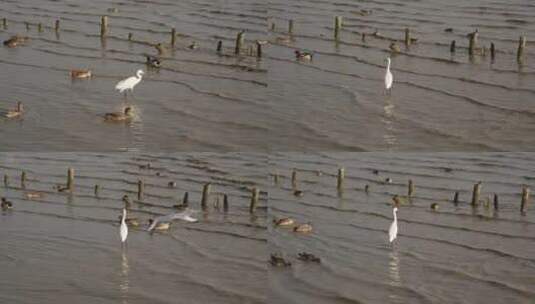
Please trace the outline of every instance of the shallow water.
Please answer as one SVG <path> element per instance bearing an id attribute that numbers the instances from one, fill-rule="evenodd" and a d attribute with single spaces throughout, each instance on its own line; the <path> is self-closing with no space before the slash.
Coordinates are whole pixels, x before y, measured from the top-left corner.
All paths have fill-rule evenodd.
<path id="1" fill-rule="evenodd" d="M 522 1 L 495 1 L 479 0 L 475 3 L 435 1 L 370 1 L 366 2 L 301 0 L 287 1 L 183 1 L 179 3 L 163 1 L 17 1 L 1 0 L 0 15 L 8 17 L 8 28 L 0 30 L 0 41 L 18 33 L 29 36 L 31 40 L 26 46 L 14 49 L 0 48 L 0 109 L 13 107 L 18 100 L 26 105 L 27 112 L 23 120 L 0 120 L 1 151 L 296 151 L 339 150 L 444 151 L 530 150 L 534 147 L 535 115 L 533 109 L 535 74 L 532 48 L 535 28 L 533 4 Z M 153 42 L 169 42 L 172 26 L 179 34 L 175 51 L 164 55 L 163 66 L 159 71 L 149 70 L 127 103 L 134 107 L 135 119 L 129 124 L 103 123 L 102 114 L 122 109 L 124 98 L 114 90 L 115 83 L 145 67 L 143 53 L 156 54 Z M 418 42 L 393 58 L 394 88 L 391 97 L 383 94 L 384 63 L 390 41 L 403 38 L 404 27 L 410 27 Z M 262 60 L 249 56 L 232 57 L 235 35 L 245 29 L 247 47 L 258 39 L 272 41 L 265 45 Z M 496 44 L 497 54 L 494 62 L 487 56 L 467 57 L 465 35 L 477 28 L 480 32 L 479 45 Z M 71 82 L 69 71 L 74 68 L 90 68 L 95 76 L 91 80 Z M 524 63 L 518 66 L 515 53 L 519 35 L 527 35 L 528 45 Z M 338 45 L 331 39 L 334 15 L 344 16 L 344 26 Z M 293 52 L 297 47 L 314 50 L 314 62 L 296 62 Z M 110 33 L 104 44 L 99 37 L 99 18 L 105 14 L 110 16 Z M 286 37 L 288 19 L 296 21 L 291 43 L 283 43 L 276 38 Z M 61 31 L 57 36 L 52 29 L 55 18 L 61 18 Z M 218 39 L 223 41 L 225 57 L 218 55 L 215 50 Z M 458 51 L 452 56 L 449 51 L 450 40 L 457 40 Z M 362 41 L 359 34 L 377 31 L 379 35 Z M 201 46 L 196 51 L 187 48 L 194 40 Z M 359 15 L 361 9 L 373 11 L 368 17 Z M 42 33 L 37 32 L 37 22 L 45 25 Z M 275 23 L 275 31 L 267 31 L 268 23 Z M 128 33 L 133 33 L 134 42 L 127 41 Z M 31 22 L 27 32 L 24 22 Z M 118 12 L 108 12 L 113 6 Z"/>
<path id="2" fill-rule="evenodd" d="M 2 272 L 0 279 L 0 302 L 23 303 L 71 303 L 75 302 L 124 303 L 265 303 L 267 275 L 265 257 L 267 238 L 266 225 L 265 160 L 265 156 L 252 154 L 201 154 L 58 154 L 2 153 L 0 157 L 0 172 L 9 176 L 9 188 L 1 187 L 0 194 L 13 202 L 13 210 L 0 211 L 0 265 Z M 145 181 L 145 196 L 141 202 L 135 201 L 127 216 L 137 217 L 144 225 L 149 217 L 177 212 L 171 206 L 181 201 L 184 192 L 188 191 L 191 208 L 198 210 L 202 186 L 206 182 L 212 182 L 212 193 L 207 211 L 197 213 L 198 223 L 173 222 L 169 231 L 157 232 L 151 235 L 142 228 L 130 228 L 126 248 L 120 246 L 118 217 L 124 204 L 120 199 L 125 193 L 136 200 L 137 179 Z M 75 193 L 70 195 L 53 190 L 53 185 L 65 183 L 66 169 L 69 165 L 75 169 Z M 249 214 L 250 188 L 255 184 L 261 188 L 260 205 L 254 217 Z M 227 213 L 213 205 L 223 192 L 229 195 L 230 208 Z M 41 191 L 46 194 L 43 198 L 30 200 L 24 194 L 30 191 Z M 20 189 L 19 178 L 22 169 L 27 173 L 26 189 Z M 100 184 L 100 192 L 97 199 L 92 192 L 95 184 Z M 153 170 L 140 169 L 138 164 L 153 164 Z M 176 181 L 177 188 L 168 188 L 168 181 Z"/>
<path id="3" fill-rule="evenodd" d="M 278 184 L 269 189 L 269 222 L 274 218 L 291 217 L 300 223 L 310 222 L 315 230 L 309 235 L 297 234 L 286 228 L 270 227 L 269 247 L 271 252 L 281 253 L 293 263 L 291 268 L 269 267 L 270 290 L 267 301 L 271 303 L 529 303 L 535 298 L 535 215 L 532 200 L 525 215 L 520 215 L 520 194 L 522 185 L 535 186 L 535 154 L 450 154 L 325 153 L 319 154 L 279 153 L 270 157 L 270 173 L 280 175 Z M 391 199 L 394 194 L 407 195 L 407 180 L 411 178 L 416 186 L 412 202 L 401 206 L 398 213 L 398 239 L 392 248 L 388 243 L 387 232 L 392 219 Z M 476 209 L 470 206 L 472 185 L 482 180 L 481 203 Z M 297 260 L 296 254 L 304 251 L 322 258 L 321 264 L 308 263 Z M 293 168 L 297 169 L 297 189 L 304 191 L 303 197 L 294 197 L 289 174 Z M 345 167 L 344 191 L 340 195 L 336 188 L 337 168 Z M 484 201 L 495 192 L 499 197 L 499 210 L 485 205 Z M 452 202 L 454 191 L 460 191 L 460 201 L 457 206 Z M 439 203 L 439 208 L 435 211 L 430 208 L 431 203 Z M 383 183 L 387 177 L 393 179 L 391 184 Z M 367 183 L 370 188 L 368 195 L 363 190 Z"/>

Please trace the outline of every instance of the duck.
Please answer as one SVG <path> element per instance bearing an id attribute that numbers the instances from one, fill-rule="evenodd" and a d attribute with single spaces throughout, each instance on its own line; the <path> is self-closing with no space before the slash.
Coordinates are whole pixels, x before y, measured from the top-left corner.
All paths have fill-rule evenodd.
<path id="1" fill-rule="evenodd" d="M 12 202 L 8 201 L 5 197 L 2 197 L 1 200 L 1 209 L 5 211 L 6 210 L 12 209 L 13 205 Z"/>
<path id="2" fill-rule="evenodd" d="M 197 42 L 193 41 L 188 47 L 189 49 L 194 50 L 198 48 L 198 46 Z"/>
<path id="3" fill-rule="evenodd" d="M 373 169 L 372 173 L 376 175 L 378 175 L 379 174 L 379 170 L 375 169 Z"/>
<path id="4" fill-rule="evenodd" d="M 155 56 L 147 55 L 146 56 L 146 64 L 150 66 L 150 67 L 157 68 L 161 67 L 161 62 L 159 58 Z"/>
<path id="5" fill-rule="evenodd" d="M 447 28 L 443 31 L 446 32 L 450 33 L 453 32 L 453 28 Z"/>
<path id="6" fill-rule="evenodd" d="M 393 53 L 400 53 L 401 51 L 400 47 L 394 42 L 392 42 L 389 47 L 389 48 L 392 52 Z"/>
<path id="7" fill-rule="evenodd" d="M 38 199 L 43 197 L 44 195 L 43 193 L 37 192 L 29 192 L 25 194 L 25 197 L 28 199 Z"/>
<path id="8" fill-rule="evenodd" d="M 385 181 L 386 184 L 390 184 L 394 181 L 390 178 L 388 176 L 385 180 Z"/>
<path id="9" fill-rule="evenodd" d="M 137 227 L 139 226 L 139 222 L 137 218 L 127 217 L 126 216 L 125 222 L 127 225 L 128 226 L 133 227 Z M 121 215 L 118 216 L 119 222 L 123 222 L 122 221 L 123 216 Z"/>
<path id="10" fill-rule="evenodd" d="M 310 253 L 302 252 L 300 253 L 298 253 L 298 259 L 307 262 L 311 262 L 320 263 L 321 261 L 321 259 Z"/>
<path id="11" fill-rule="evenodd" d="M 291 262 L 287 261 L 283 258 L 281 254 L 271 254 L 270 259 L 270 261 L 269 261 L 272 266 L 281 267 L 287 267 L 291 266 Z"/>
<path id="12" fill-rule="evenodd" d="M 123 112 L 117 112 L 107 113 L 104 115 L 104 119 L 107 121 L 123 121 L 130 120 L 132 117 L 132 108 L 130 107 L 125 107 Z"/>
<path id="13" fill-rule="evenodd" d="M 430 206 L 431 209 L 435 211 L 439 209 L 439 204 L 437 203 L 432 203 Z"/>
<path id="14" fill-rule="evenodd" d="M 308 61 L 312 60 L 313 54 L 311 52 L 305 51 L 295 50 L 295 53 L 296 59 L 300 60 L 304 60 Z"/>
<path id="15" fill-rule="evenodd" d="M 18 102 L 17 103 L 17 108 L 12 110 L 9 110 L 3 115 L 7 118 L 14 118 L 21 117 L 24 111 L 24 109 L 23 105 L 20 101 Z"/>
<path id="16" fill-rule="evenodd" d="M 305 193 L 301 190 L 296 190 L 293 192 L 294 196 L 298 197 L 302 197 L 304 194 Z"/>
<path id="17" fill-rule="evenodd" d="M 402 205 L 406 205 L 407 203 L 407 199 L 398 195 L 394 195 L 392 198 L 393 204 L 393 206 L 398 207 Z"/>
<path id="18" fill-rule="evenodd" d="M 77 70 L 78 69 L 74 69 L 72 70 L 71 71 L 71 78 L 76 79 L 82 79 L 89 78 L 93 75 L 92 74 L 91 70 L 85 70 L 81 69 Z"/>
<path id="19" fill-rule="evenodd" d="M 129 195 L 125 195 L 122 197 L 122 201 L 124 202 L 126 210 L 127 208 L 128 210 L 131 206 L 132 205 L 130 200 L 128 196 Z"/>
<path id="20" fill-rule="evenodd" d="M 151 230 L 163 231 L 168 230 L 170 227 L 170 222 L 158 222 L 153 229 L 150 230 L 153 231 Z M 151 227 L 155 221 L 153 219 L 149 219 L 148 222 Z"/>
<path id="21" fill-rule="evenodd" d="M 28 37 L 24 36 L 15 35 L 15 36 L 10 37 L 10 39 L 4 41 L 3 44 L 8 47 L 13 48 L 23 44 L 27 42 L 29 39 Z"/>
<path id="22" fill-rule="evenodd" d="M 294 232 L 305 233 L 307 233 L 312 232 L 312 228 L 311 224 L 307 223 L 308 224 L 301 224 L 294 227 Z"/>
<path id="23" fill-rule="evenodd" d="M 295 221 L 291 218 L 281 218 L 279 219 L 274 219 L 273 222 L 275 225 L 276 226 L 290 226 L 294 225 Z"/>
<path id="24" fill-rule="evenodd" d="M 150 163 L 146 163 L 148 164 L 139 165 L 139 168 L 142 169 L 151 169 L 151 167 L 152 167 Z"/>

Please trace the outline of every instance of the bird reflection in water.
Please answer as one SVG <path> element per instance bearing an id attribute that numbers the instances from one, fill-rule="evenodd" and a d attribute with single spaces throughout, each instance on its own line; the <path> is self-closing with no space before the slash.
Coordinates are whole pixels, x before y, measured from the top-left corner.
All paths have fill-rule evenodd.
<path id="1" fill-rule="evenodd" d="M 383 136 L 383 138 L 385 142 L 388 146 L 390 148 L 394 146 L 396 144 L 397 140 L 394 134 L 393 120 L 394 116 L 394 110 L 395 106 L 393 105 L 391 101 L 390 96 L 387 96 L 386 103 L 386 104 L 383 109 L 384 109 L 384 116 L 382 120 L 382 121 L 385 125 L 386 132 Z"/>
<path id="2" fill-rule="evenodd" d="M 129 270 L 128 259 L 126 253 L 126 249 L 127 248 L 123 247 L 122 254 L 121 268 L 120 279 L 119 288 L 120 290 L 122 303 L 128 303 L 129 280 L 128 276 Z"/>
<path id="3" fill-rule="evenodd" d="M 397 250 L 394 246 L 394 248 L 389 254 L 389 265 L 388 263 L 389 271 L 389 285 L 393 287 L 400 287 L 402 286 L 399 267 L 400 263 L 400 261 Z M 397 300 L 401 301 L 402 300 L 397 294 L 393 293 L 388 296 L 393 300 Z M 392 289 L 395 290 L 397 289 Z"/>

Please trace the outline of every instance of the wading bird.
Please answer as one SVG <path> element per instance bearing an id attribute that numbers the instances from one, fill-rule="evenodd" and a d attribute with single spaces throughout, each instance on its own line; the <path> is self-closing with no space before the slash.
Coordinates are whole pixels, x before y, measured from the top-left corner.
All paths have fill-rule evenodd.
<path id="1" fill-rule="evenodd" d="M 122 243 L 123 243 L 126 241 L 128 233 L 128 228 L 126 222 L 127 213 L 126 215 L 126 209 L 123 209 L 123 215 L 121 221 L 120 231 L 120 235 Z"/>
<path id="2" fill-rule="evenodd" d="M 119 81 L 115 87 L 115 89 L 121 93 L 125 92 L 124 93 L 126 99 L 126 93 L 129 89 L 132 93 L 134 88 L 142 79 L 142 75 L 144 74 L 143 70 L 138 70 L 135 76 L 130 77 L 123 80 Z"/>
<path id="3" fill-rule="evenodd" d="M 385 76 L 385 88 L 389 94 L 391 91 L 391 90 L 393 82 L 393 76 L 390 70 L 391 61 L 390 57 L 388 57 L 386 58 L 387 64 Z"/>
<path id="4" fill-rule="evenodd" d="M 390 226 L 389 231 L 389 242 L 392 243 L 397 237 L 398 228 L 397 223 L 397 213 L 398 209 L 395 207 L 394 209 L 393 207 L 393 213 L 394 219 Z"/>

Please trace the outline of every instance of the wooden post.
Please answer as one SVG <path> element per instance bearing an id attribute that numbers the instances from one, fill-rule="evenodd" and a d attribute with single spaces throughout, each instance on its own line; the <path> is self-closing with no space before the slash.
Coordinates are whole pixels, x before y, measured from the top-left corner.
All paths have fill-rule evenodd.
<path id="1" fill-rule="evenodd" d="M 72 168 L 68 168 L 67 186 L 67 189 L 72 192 L 74 189 L 74 169 Z"/>
<path id="2" fill-rule="evenodd" d="M 54 25 L 55 32 L 59 32 L 60 28 L 60 21 L 59 19 L 55 21 L 55 27 Z"/>
<path id="3" fill-rule="evenodd" d="M 292 188 L 295 190 L 297 187 L 297 173 L 295 169 L 293 169 L 291 177 Z"/>
<path id="4" fill-rule="evenodd" d="M 291 34 L 293 33 L 294 23 L 294 21 L 293 20 L 289 20 L 288 27 L 288 33 Z"/>
<path id="5" fill-rule="evenodd" d="M 366 42 L 366 35 L 367 34 L 363 33 L 361 35 L 361 40 L 362 42 Z"/>
<path id="6" fill-rule="evenodd" d="M 144 194 L 144 182 L 142 180 L 138 180 L 138 200 L 142 201 Z"/>
<path id="7" fill-rule="evenodd" d="M 2 22 L 4 30 L 5 29 L 9 28 L 8 27 L 8 23 L 7 18 L 3 18 L 3 22 Z"/>
<path id="8" fill-rule="evenodd" d="M 262 44 L 258 41 L 256 42 L 257 50 L 256 54 L 258 58 L 261 58 L 262 56 Z"/>
<path id="9" fill-rule="evenodd" d="M 335 40 L 338 40 L 341 27 L 342 27 L 342 17 L 340 16 L 336 16 L 335 19 L 334 36 Z"/>
<path id="10" fill-rule="evenodd" d="M 250 45 L 248 49 L 248 54 L 249 56 L 253 56 L 254 50 L 254 49 L 253 45 Z"/>
<path id="11" fill-rule="evenodd" d="M 224 212 L 228 212 L 229 206 L 228 198 L 227 194 L 224 194 L 223 207 Z"/>
<path id="12" fill-rule="evenodd" d="M 525 214 L 527 208 L 527 204 L 529 200 L 530 194 L 530 190 L 527 186 L 523 186 L 522 190 L 521 209 L 521 213 L 524 214 Z"/>
<path id="13" fill-rule="evenodd" d="M 469 37 L 469 55 L 472 56 L 474 55 L 474 51 L 477 46 L 478 31 L 476 29 L 476 31 L 470 34 Z"/>
<path id="14" fill-rule="evenodd" d="M 337 183 L 337 187 L 338 191 L 342 191 L 343 189 L 343 185 L 345 177 L 345 169 L 343 168 L 339 168 L 338 170 Z"/>
<path id="15" fill-rule="evenodd" d="M 474 184 L 473 189 L 472 199 L 471 204 L 472 206 L 476 206 L 479 204 L 479 200 L 481 187 L 481 182 L 477 182 L 479 183 Z"/>
<path id="16" fill-rule="evenodd" d="M 456 206 L 457 205 L 459 201 L 459 191 L 456 191 L 454 195 L 453 202 Z"/>
<path id="17" fill-rule="evenodd" d="M 455 53 L 456 49 L 456 41 L 454 40 L 452 40 L 450 46 L 450 51 L 451 53 Z"/>
<path id="18" fill-rule="evenodd" d="M 38 23 L 38 32 L 43 32 L 42 23 Z"/>
<path id="19" fill-rule="evenodd" d="M 251 191 L 251 196 L 250 209 L 250 213 L 253 214 L 254 214 L 255 211 L 258 204 L 259 196 L 259 188 L 258 190 L 255 186 Z"/>
<path id="20" fill-rule="evenodd" d="M 272 22 L 271 25 L 271 31 L 275 31 L 275 27 L 276 27 L 275 23 Z"/>
<path id="21" fill-rule="evenodd" d="M 3 182 L 4 180 L 4 187 L 7 188 L 9 187 L 9 177 L 6 173 L 4 176 Z"/>
<path id="22" fill-rule="evenodd" d="M 204 185 L 202 195 L 201 203 L 201 207 L 204 209 L 206 209 L 209 199 L 211 187 L 211 185 L 212 184 L 208 183 Z"/>
<path id="23" fill-rule="evenodd" d="M 174 28 L 172 28 L 171 33 L 171 46 L 174 47 L 175 47 L 176 41 L 176 29 Z"/>
<path id="24" fill-rule="evenodd" d="M 499 209 L 499 205 L 498 196 L 497 194 L 494 194 L 493 200 L 494 206 L 494 210 L 498 210 Z"/>
<path id="25" fill-rule="evenodd" d="M 519 39 L 519 43 L 517 53 L 517 61 L 518 63 L 522 63 L 523 62 L 523 58 L 524 50 L 526 46 L 526 40 L 525 36 L 521 36 Z"/>
<path id="26" fill-rule="evenodd" d="M 217 48 L 216 50 L 219 54 L 222 50 L 222 42 L 223 44 L 222 40 L 219 40 L 217 44 Z"/>
<path id="27" fill-rule="evenodd" d="M 29 22 L 24 22 L 25 24 L 26 30 L 29 31 L 30 30 L 30 26 Z"/>
<path id="28" fill-rule="evenodd" d="M 409 178 L 408 187 L 408 196 L 409 198 L 412 197 L 412 196 L 414 192 L 414 185 L 412 180 L 410 179 Z"/>
<path id="29" fill-rule="evenodd" d="M 236 38 L 235 53 L 237 55 L 239 55 L 244 42 L 244 31 L 242 31 L 238 33 Z"/>
<path id="30" fill-rule="evenodd" d="M 97 183 L 94 187 L 94 196 L 97 197 L 99 196 L 100 187 Z"/>
<path id="31" fill-rule="evenodd" d="M 409 28 L 405 28 L 405 44 L 406 46 L 410 46 L 411 42 L 411 37 L 410 30 Z"/>
<path id="32" fill-rule="evenodd" d="M 26 183 L 26 172 L 24 171 L 22 171 L 21 176 L 21 188 L 24 189 L 26 188 L 25 181 Z"/>
<path id="33" fill-rule="evenodd" d="M 369 192 L 369 186 L 367 183 L 364 188 L 365 193 L 368 194 Z"/>
<path id="34" fill-rule="evenodd" d="M 494 43 L 491 43 L 490 46 L 491 61 L 494 61 L 495 57 L 495 47 Z"/>
<path id="35" fill-rule="evenodd" d="M 107 35 L 108 31 L 108 17 L 106 16 L 102 16 L 101 19 L 101 25 L 100 23 L 101 29 L 101 37 L 103 37 Z"/>
<path id="36" fill-rule="evenodd" d="M 274 173 L 274 181 L 275 185 L 278 185 L 279 183 L 279 175 L 277 171 Z"/>
<path id="37" fill-rule="evenodd" d="M 185 207 L 189 205 L 189 193 L 187 192 L 185 192 L 183 197 L 182 204 Z"/>
<path id="38" fill-rule="evenodd" d="M 128 34 L 128 41 L 132 41 L 133 39 L 133 35 L 130 31 Z"/>

